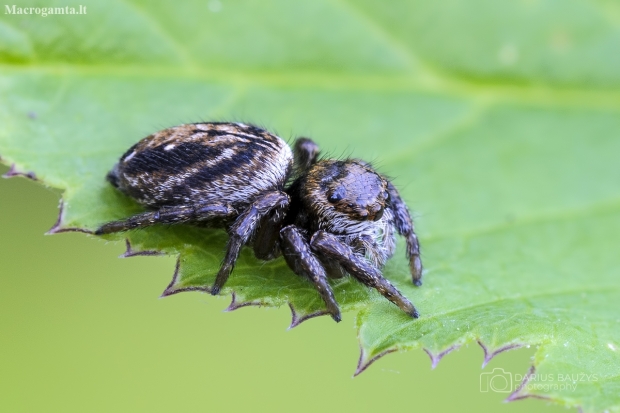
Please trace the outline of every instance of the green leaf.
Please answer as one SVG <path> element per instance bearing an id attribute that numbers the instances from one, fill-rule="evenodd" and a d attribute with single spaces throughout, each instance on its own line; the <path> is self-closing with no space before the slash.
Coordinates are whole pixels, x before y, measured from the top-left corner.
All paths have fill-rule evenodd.
<path id="1" fill-rule="evenodd" d="M 75 229 L 90 231 L 102 223 L 134 214 L 141 208 L 106 184 L 104 174 L 133 142 L 157 130 L 184 122 L 233 119 L 262 124 L 286 138 L 309 134 L 332 156 L 349 154 L 373 161 L 394 180 L 415 214 L 426 268 L 424 287 L 411 287 L 402 245 L 384 272 L 419 308 L 422 318 L 412 321 L 381 297 L 347 278 L 332 283 L 342 310 L 359 309 L 357 324 L 362 352 L 358 372 L 382 355 L 395 350 L 426 349 L 434 365 L 447 353 L 468 342 L 478 341 L 485 351 L 485 365 L 496 353 L 520 346 L 538 345 L 529 376 L 508 398 L 539 397 L 587 411 L 620 411 L 620 296 L 617 235 L 620 231 L 620 154 L 620 8 L 612 1 L 544 0 L 512 3 L 487 1 L 389 2 L 317 0 L 312 2 L 212 0 L 180 6 L 136 1 L 86 2 L 87 15 L 0 15 L 0 152 L 3 162 L 14 167 L 9 175 L 30 173 L 44 184 L 63 189 L 62 214 L 52 233 Z M 180 255 L 177 272 L 164 294 L 208 288 L 219 265 L 225 240 L 224 232 L 178 226 L 152 228 L 109 238 L 128 238 L 128 255 L 161 252 Z M 232 309 L 251 304 L 274 306 L 289 303 L 294 311 L 293 325 L 322 312 L 324 306 L 314 288 L 291 272 L 281 259 L 264 264 L 245 250 L 224 292 L 234 293 Z M 54 2 L 27 2 L 20 7 L 51 7 Z"/>

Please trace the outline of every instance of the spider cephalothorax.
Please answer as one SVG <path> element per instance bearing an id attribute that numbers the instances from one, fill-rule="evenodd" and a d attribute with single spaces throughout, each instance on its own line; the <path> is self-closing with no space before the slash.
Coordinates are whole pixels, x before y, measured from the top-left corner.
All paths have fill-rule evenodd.
<path id="1" fill-rule="evenodd" d="M 413 283 L 420 286 L 422 271 L 418 242 L 408 210 L 392 183 L 363 161 L 352 159 L 346 160 L 318 159 L 318 145 L 305 137 L 295 142 L 295 157 L 282 139 L 260 128 L 240 123 L 195 123 L 166 129 L 144 138 L 126 152 L 108 175 L 108 179 L 113 185 L 151 210 L 120 221 L 109 222 L 98 229 L 95 234 L 105 234 L 162 223 L 183 223 L 226 228 L 230 236 L 222 265 L 210 292 L 217 295 L 231 273 L 242 246 L 251 245 L 258 259 L 270 260 L 283 253 L 285 260 L 294 272 L 309 279 L 315 286 L 333 318 L 340 321 L 340 311 L 328 281 L 328 277 L 340 277 L 348 273 L 366 285 L 374 288 L 412 317 L 418 316 L 415 306 L 382 276 L 380 269 L 394 253 L 396 232 L 405 237 Z"/>

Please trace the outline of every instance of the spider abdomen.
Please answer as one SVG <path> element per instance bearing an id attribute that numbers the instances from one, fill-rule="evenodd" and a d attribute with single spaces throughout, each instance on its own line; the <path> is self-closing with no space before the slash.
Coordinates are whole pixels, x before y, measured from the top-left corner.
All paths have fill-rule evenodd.
<path id="1" fill-rule="evenodd" d="M 246 205 L 259 194 L 271 190 L 282 189 L 293 162 L 292 151 L 282 139 L 260 128 L 239 123 L 199 123 L 182 125 L 162 130 L 141 140 L 124 154 L 107 177 L 110 182 L 138 202 L 149 207 L 215 203 L 224 200 L 235 209 Z"/>

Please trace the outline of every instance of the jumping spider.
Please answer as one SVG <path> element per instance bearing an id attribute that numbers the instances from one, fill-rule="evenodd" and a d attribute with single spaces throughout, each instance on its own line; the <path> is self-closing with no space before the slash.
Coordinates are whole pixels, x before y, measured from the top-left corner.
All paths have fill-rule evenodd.
<path id="1" fill-rule="evenodd" d="M 160 131 L 141 140 L 125 153 L 107 176 L 109 183 L 152 211 L 102 225 L 95 233 L 106 234 L 158 224 L 187 224 L 227 228 L 229 235 L 225 257 L 210 292 L 216 296 L 227 280 L 244 245 L 251 245 L 257 258 L 270 261 L 283 253 L 286 262 L 295 273 L 310 280 L 318 291 L 333 319 L 340 322 L 340 310 L 328 281 L 328 277 L 340 277 L 348 273 L 367 286 L 372 287 L 410 316 L 418 318 L 418 313 L 412 303 L 384 278 L 380 270 L 395 250 L 395 230 L 406 239 L 410 270 L 414 285 L 421 285 L 422 267 L 418 242 L 408 210 L 396 189 L 388 179 L 374 171 L 367 163 L 356 159 L 339 160 L 318 158 L 319 147 L 308 138 L 299 138 L 294 145 L 295 157 L 286 143 L 280 138 L 258 127 L 241 123 L 197 123 L 177 126 Z"/>

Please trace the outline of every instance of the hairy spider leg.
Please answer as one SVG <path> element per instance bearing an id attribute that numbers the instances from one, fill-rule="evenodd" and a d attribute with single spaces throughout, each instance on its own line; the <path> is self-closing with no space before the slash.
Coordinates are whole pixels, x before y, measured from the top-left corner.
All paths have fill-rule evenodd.
<path id="1" fill-rule="evenodd" d="M 281 230 L 283 254 L 286 261 L 290 268 L 297 274 L 310 280 L 318 291 L 321 297 L 325 303 L 328 311 L 333 319 L 337 322 L 341 321 L 341 316 L 340 311 L 332 290 L 328 282 L 327 275 L 321 263 L 312 252 L 308 243 L 298 228 L 293 225 L 289 225 Z"/>
<path id="2" fill-rule="evenodd" d="M 156 211 L 152 211 L 138 214 L 123 220 L 108 222 L 97 229 L 94 233 L 98 235 L 108 234 L 118 232 L 160 224 L 173 224 L 203 222 L 214 219 L 227 217 L 236 212 L 229 205 L 221 204 L 210 204 L 208 205 L 197 205 L 192 207 L 184 206 L 165 206 Z"/>
<path id="3" fill-rule="evenodd" d="M 229 230 L 229 239 L 227 243 L 226 252 L 224 259 L 211 290 L 211 295 L 217 295 L 229 277 L 238 258 L 241 249 L 251 238 L 257 229 L 262 218 L 275 209 L 286 209 L 290 201 L 288 195 L 279 191 L 271 191 L 258 196 L 254 202 L 242 212 L 231 226 Z"/>
<path id="4" fill-rule="evenodd" d="M 422 284 L 421 278 L 423 269 L 420 254 L 420 248 L 418 239 L 414 231 L 414 226 L 408 209 L 397 190 L 392 183 L 388 181 L 388 190 L 390 197 L 390 203 L 394 212 L 394 221 L 398 233 L 406 239 L 406 253 L 409 260 L 409 265 L 414 285 L 419 286 Z"/>
<path id="5" fill-rule="evenodd" d="M 309 138 L 301 137 L 296 140 L 294 146 L 294 155 L 296 171 L 297 174 L 301 174 L 311 167 L 317 160 L 320 150 L 317 144 Z"/>
<path id="6" fill-rule="evenodd" d="M 253 240 L 253 248 L 256 258 L 267 261 L 277 258 L 280 254 L 279 241 L 280 232 L 288 207 L 288 202 L 287 204 L 274 207 L 272 210 L 261 219 L 254 239 Z"/>
<path id="7" fill-rule="evenodd" d="M 312 237 L 310 243 L 311 248 L 318 253 L 326 256 L 331 259 L 338 261 L 345 270 L 364 284 L 370 287 L 374 288 L 386 298 L 397 306 L 403 311 L 413 317 L 418 318 L 419 314 L 411 302 L 398 291 L 388 280 L 384 278 L 379 270 L 373 266 L 363 257 L 354 253 L 351 247 L 342 242 L 334 235 L 319 229 Z"/>

